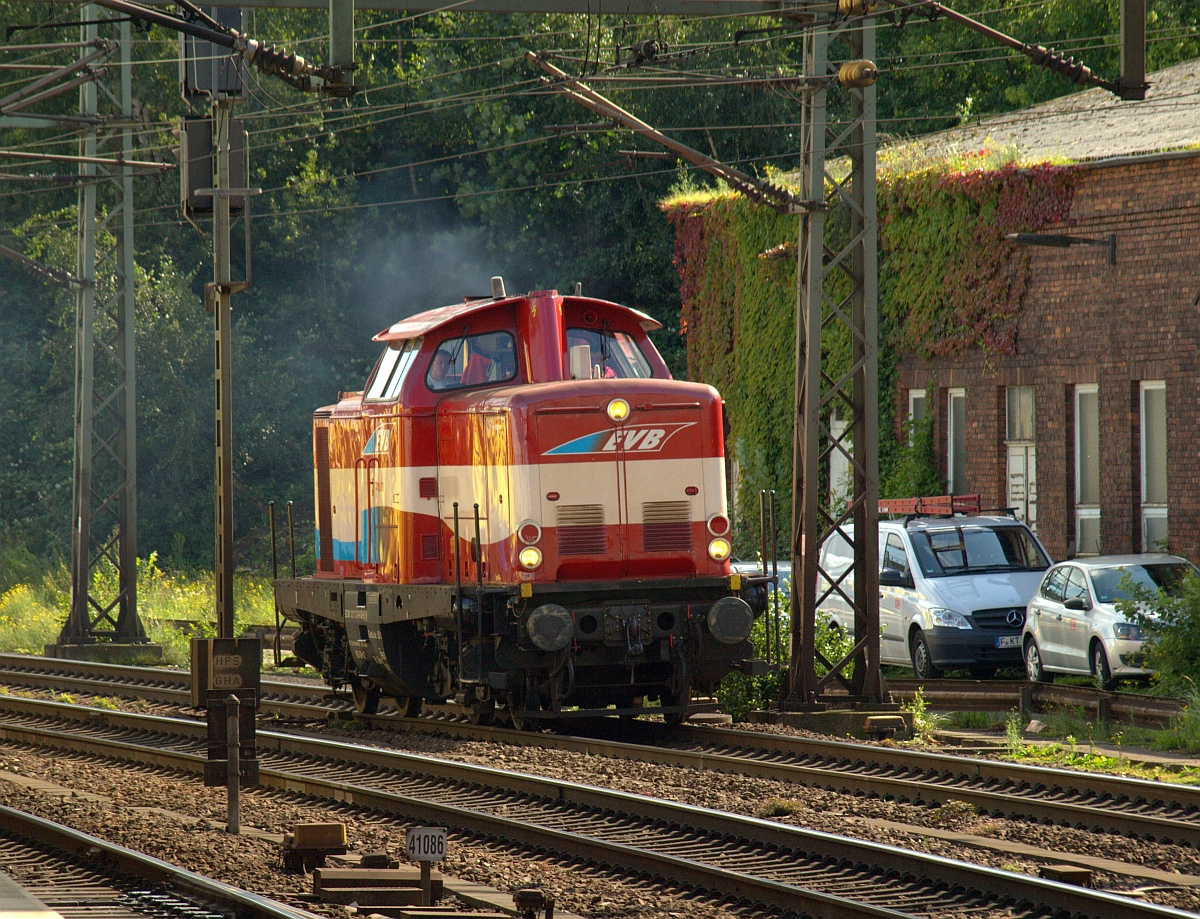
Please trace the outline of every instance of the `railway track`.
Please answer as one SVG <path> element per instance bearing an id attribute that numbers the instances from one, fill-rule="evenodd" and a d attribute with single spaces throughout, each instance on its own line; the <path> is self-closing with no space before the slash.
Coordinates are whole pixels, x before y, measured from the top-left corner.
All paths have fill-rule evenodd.
<path id="1" fill-rule="evenodd" d="M 0 869 L 51 910 L 71 919 L 146 919 L 150 917 L 178 917 L 182 919 L 318 919 L 314 914 L 241 890 L 44 819 L 0 805 Z"/>
<path id="2" fill-rule="evenodd" d="M 1187 786 L 921 751 L 692 725 L 669 731 L 661 724 L 633 722 L 599 726 L 598 736 L 570 737 L 530 733 L 428 718 L 385 716 L 354 716 L 377 727 L 406 732 L 447 734 L 469 740 L 488 740 L 781 781 L 853 795 L 871 796 L 936 807 L 955 800 L 972 805 L 980 814 L 1025 819 L 1200 848 L 1200 789 Z M 153 701 L 190 706 L 189 676 L 185 673 L 60 661 L 14 655 L 0 655 L 0 679 L 68 692 L 131 694 Z M 336 712 L 349 716 L 353 710 L 347 701 L 334 698 L 323 685 L 263 681 L 263 714 L 314 721 Z"/>
<path id="3" fill-rule="evenodd" d="M 1092 687 L 1029 682 L 1022 680 L 988 681 L 946 680 L 888 680 L 886 686 L 896 701 L 910 701 L 918 689 L 931 708 L 961 711 L 1004 711 L 1015 708 L 1024 714 L 1045 712 L 1058 708 L 1077 709 L 1102 722 L 1116 721 L 1154 727 L 1165 727 L 1184 710 L 1180 700 L 1130 693 L 1105 691 Z"/>
<path id="4" fill-rule="evenodd" d="M 464 833 L 609 868 L 621 874 L 664 879 L 749 907 L 828 917 L 887 919 L 916 916 L 957 917 L 1144 919 L 1195 915 L 1102 892 L 752 818 L 614 791 L 417 755 L 271 731 L 259 731 L 260 775 L 264 786 L 399 815 L 403 820 L 439 822 Z M 194 721 L 11 697 L 0 698 L 0 736 L 9 741 L 199 773 L 203 769 L 206 727 Z"/>

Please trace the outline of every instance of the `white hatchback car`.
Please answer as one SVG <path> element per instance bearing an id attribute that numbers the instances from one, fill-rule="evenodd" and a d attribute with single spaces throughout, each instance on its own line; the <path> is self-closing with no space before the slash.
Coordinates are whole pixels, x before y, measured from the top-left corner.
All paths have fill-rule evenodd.
<path id="1" fill-rule="evenodd" d="M 1028 607 L 1022 640 L 1027 677 L 1034 682 L 1049 682 L 1057 673 L 1092 675 L 1103 688 L 1111 689 L 1119 678 L 1147 677 L 1150 671 L 1144 667 L 1144 638 L 1141 628 L 1117 611 L 1117 603 L 1130 599 L 1130 583 L 1154 594 L 1161 588 L 1169 589 L 1197 568 L 1181 557 L 1160 554 L 1083 557 L 1053 566 L 1046 573 Z"/>

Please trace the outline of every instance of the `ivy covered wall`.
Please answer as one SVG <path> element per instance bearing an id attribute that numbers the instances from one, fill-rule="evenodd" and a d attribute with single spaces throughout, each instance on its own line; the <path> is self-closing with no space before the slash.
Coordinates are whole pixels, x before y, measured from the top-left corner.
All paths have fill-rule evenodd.
<path id="1" fill-rule="evenodd" d="M 880 343 L 879 392 L 881 497 L 906 495 L 913 481 L 931 483 L 932 448 L 927 437 L 899 444 L 895 435 L 895 369 L 902 354 L 912 351 L 923 357 L 952 355 L 971 347 L 993 355 L 1015 354 L 1019 346 L 1019 324 L 1029 273 L 1029 253 L 1005 239 L 1010 232 L 1031 232 L 1069 220 L 1076 173 L 1073 167 L 1043 164 L 1026 167 L 995 162 L 996 154 L 980 153 L 909 170 L 881 171 L 878 184 L 880 271 Z M 790 516 L 797 217 L 780 215 L 734 193 L 680 193 L 662 204 L 676 232 L 675 261 L 680 277 L 682 331 L 686 334 L 689 377 L 715 385 L 726 400 L 731 430 L 729 449 L 739 462 L 740 552 L 758 545 L 758 490 L 777 490 L 781 552 L 786 550 Z M 831 374 L 847 361 L 848 343 L 834 334 L 823 341 L 823 363 Z"/>

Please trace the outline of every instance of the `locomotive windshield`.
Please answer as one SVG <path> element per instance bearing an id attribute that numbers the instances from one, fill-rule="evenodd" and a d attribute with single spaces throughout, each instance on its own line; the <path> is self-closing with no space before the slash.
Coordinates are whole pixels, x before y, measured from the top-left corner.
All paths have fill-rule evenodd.
<path id="1" fill-rule="evenodd" d="M 506 382 L 515 378 L 517 373 L 515 344 L 512 334 L 501 331 L 448 339 L 442 342 L 433 356 L 426 377 L 426 384 L 431 391 L 438 392 L 461 388 Z"/>
<path id="2" fill-rule="evenodd" d="M 587 365 L 590 369 L 589 376 L 593 378 L 650 378 L 653 374 L 651 368 L 633 337 L 625 332 L 619 331 L 572 328 L 567 331 L 568 354 L 583 354 L 574 350 L 586 346 L 589 350 Z M 573 355 L 572 366 L 576 363 Z"/>
<path id="3" fill-rule="evenodd" d="M 365 396 L 366 400 L 393 400 L 399 395 L 400 387 L 420 348 L 423 339 L 419 338 L 397 342 L 385 350 L 378 361 L 366 387 Z"/>

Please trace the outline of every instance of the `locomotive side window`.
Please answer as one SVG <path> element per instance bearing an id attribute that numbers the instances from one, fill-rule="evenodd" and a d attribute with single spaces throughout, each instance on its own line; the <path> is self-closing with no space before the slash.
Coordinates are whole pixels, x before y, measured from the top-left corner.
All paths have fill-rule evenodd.
<path id="1" fill-rule="evenodd" d="M 398 396 L 401 385 L 419 350 L 421 343 L 421 338 L 398 342 L 389 346 L 381 356 L 367 385 L 364 398 L 368 400 L 392 400 Z"/>
<path id="2" fill-rule="evenodd" d="M 618 331 L 571 328 L 567 333 L 569 355 L 575 347 L 588 346 L 590 353 L 588 364 L 591 378 L 650 378 L 653 374 L 651 368 L 633 337 L 625 332 Z"/>
<path id="3" fill-rule="evenodd" d="M 434 392 L 506 382 L 514 379 L 518 373 L 514 337 L 509 332 L 501 331 L 448 339 L 441 343 L 432 358 L 426 376 L 426 386 Z"/>

